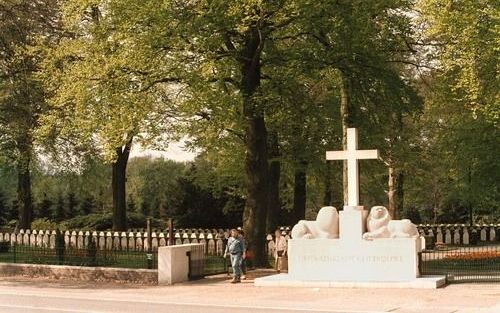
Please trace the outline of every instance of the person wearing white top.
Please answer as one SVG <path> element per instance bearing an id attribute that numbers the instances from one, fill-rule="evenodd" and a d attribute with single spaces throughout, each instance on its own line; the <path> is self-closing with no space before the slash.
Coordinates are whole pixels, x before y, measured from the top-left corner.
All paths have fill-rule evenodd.
<path id="1" fill-rule="evenodd" d="M 281 231 L 276 229 L 275 234 L 275 268 L 279 274 L 282 269 L 283 269 L 283 263 L 287 256 L 287 241 L 285 237 L 281 235 Z"/>

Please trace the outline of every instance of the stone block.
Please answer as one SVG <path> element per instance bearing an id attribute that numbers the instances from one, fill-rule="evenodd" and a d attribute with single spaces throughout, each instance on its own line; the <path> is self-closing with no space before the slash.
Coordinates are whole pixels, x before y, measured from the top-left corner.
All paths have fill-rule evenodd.
<path id="1" fill-rule="evenodd" d="M 203 253 L 203 244 L 186 244 L 184 245 L 163 246 L 158 248 L 158 283 L 161 284 L 169 284 L 168 285 L 181 282 L 188 281 L 189 277 L 189 258 L 187 253 L 193 252 L 192 259 L 196 264 L 203 263 L 204 254 Z M 196 268 L 199 272 L 200 268 L 196 267 Z M 190 273 L 194 275 L 199 273 Z M 200 271 L 203 271 L 202 266 Z"/>
<path id="2" fill-rule="evenodd" d="M 366 225 L 365 223 L 368 212 L 365 210 L 347 209 L 349 208 L 345 206 L 344 211 L 339 212 L 339 234 L 342 241 L 357 242 L 362 241 L 362 236 L 366 229 Z"/>

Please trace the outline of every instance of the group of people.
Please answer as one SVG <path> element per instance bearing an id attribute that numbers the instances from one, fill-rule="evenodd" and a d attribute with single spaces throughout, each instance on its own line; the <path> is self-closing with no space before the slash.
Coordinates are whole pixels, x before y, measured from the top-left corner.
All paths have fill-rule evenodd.
<path id="1" fill-rule="evenodd" d="M 246 271 L 247 245 L 244 236 L 243 230 L 231 229 L 224 254 L 224 257 L 230 256 L 231 265 L 233 270 L 233 278 L 230 283 L 239 283 L 242 279 L 246 279 Z M 287 257 L 287 239 L 282 235 L 280 230 L 275 230 L 275 248 L 274 252 L 275 264 L 275 268 L 279 274 L 283 268 L 284 259 Z"/>

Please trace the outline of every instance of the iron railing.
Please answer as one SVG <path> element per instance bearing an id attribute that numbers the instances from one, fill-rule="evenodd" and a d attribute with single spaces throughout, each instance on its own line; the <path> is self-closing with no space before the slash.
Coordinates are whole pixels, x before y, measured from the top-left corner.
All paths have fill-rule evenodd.
<path id="1" fill-rule="evenodd" d="M 130 251 L 122 250 L 98 250 L 90 246 L 85 249 L 69 248 L 60 248 L 34 247 L 23 245 L 3 245 L 0 251 L 0 263 L 46 264 L 47 265 L 64 265 L 98 267 L 134 268 L 137 269 L 157 269 L 158 263 L 157 256 L 157 252 Z"/>
<path id="2" fill-rule="evenodd" d="M 473 247 L 469 246 L 445 246 L 431 250 L 423 250 L 419 255 L 419 267 L 421 275 L 445 275 L 448 283 L 459 282 L 500 282 L 500 245 L 486 245 Z"/>
<path id="3" fill-rule="evenodd" d="M 229 266 L 228 263 L 228 259 L 222 256 L 206 255 L 205 258 L 204 273 L 206 276 L 211 275 L 215 275 L 220 274 L 229 273 L 230 264 Z"/>

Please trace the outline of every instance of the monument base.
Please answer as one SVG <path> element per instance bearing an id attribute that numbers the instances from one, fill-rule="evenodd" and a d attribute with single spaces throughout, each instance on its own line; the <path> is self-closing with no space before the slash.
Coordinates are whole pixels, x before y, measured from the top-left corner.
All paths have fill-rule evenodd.
<path id="1" fill-rule="evenodd" d="M 368 282 L 405 282 L 412 281 L 419 277 L 418 266 L 418 254 L 421 250 L 421 243 L 420 238 L 389 238 L 377 239 L 370 241 L 366 240 L 346 241 L 342 239 L 289 239 L 288 244 L 288 273 L 291 280 L 303 281 Z"/>
<path id="2" fill-rule="evenodd" d="M 258 278 L 256 278 L 254 284 L 261 287 L 294 287 L 317 288 L 395 288 L 399 289 L 403 288 L 414 289 L 435 289 L 444 286 L 446 282 L 446 276 L 422 276 L 408 281 L 394 282 L 383 282 L 351 281 L 316 281 L 298 280 L 293 278 L 288 274 L 279 274 Z"/>

